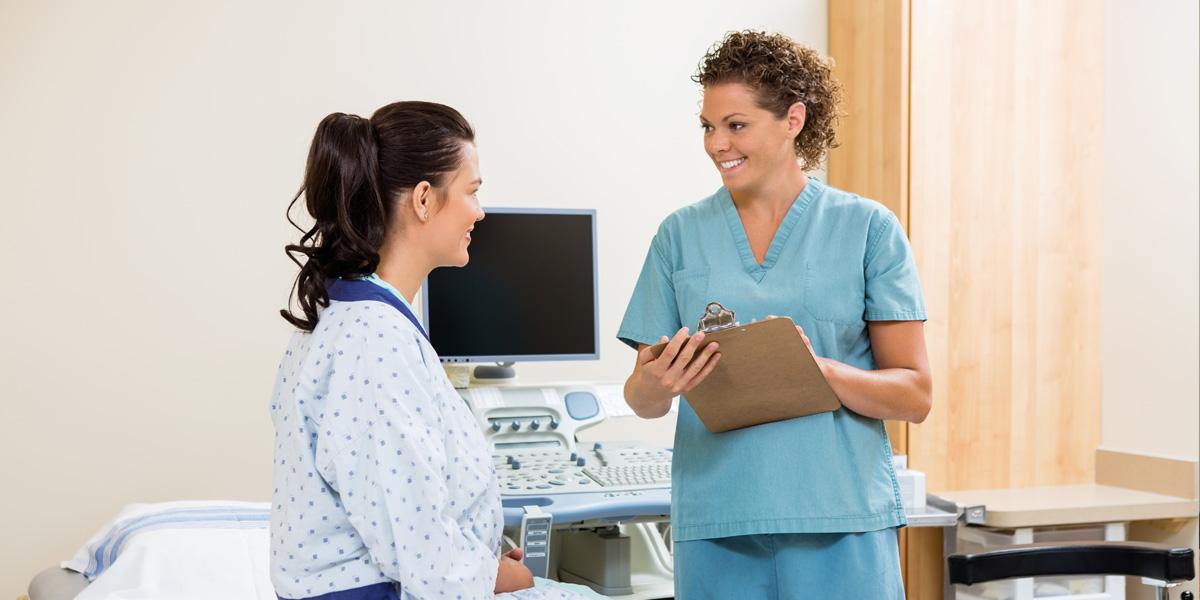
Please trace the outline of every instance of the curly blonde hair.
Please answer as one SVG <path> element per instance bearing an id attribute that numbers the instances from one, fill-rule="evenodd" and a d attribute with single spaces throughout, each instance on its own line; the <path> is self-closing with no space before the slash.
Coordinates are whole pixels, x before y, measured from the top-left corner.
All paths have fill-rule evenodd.
<path id="1" fill-rule="evenodd" d="M 794 151 L 807 168 L 815 168 L 824 158 L 828 150 L 838 146 L 834 128 L 839 117 L 838 106 L 841 100 L 841 86 L 831 74 L 832 61 L 782 35 L 749 30 L 730 32 L 707 52 L 692 79 L 704 88 L 725 83 L 741 83 L 755 90 L 759 106 L 780 118 L 785 117 L 790 106 L 797 102 L 804 103 L 806 110 L 805 124 L 795 140 Z"/>

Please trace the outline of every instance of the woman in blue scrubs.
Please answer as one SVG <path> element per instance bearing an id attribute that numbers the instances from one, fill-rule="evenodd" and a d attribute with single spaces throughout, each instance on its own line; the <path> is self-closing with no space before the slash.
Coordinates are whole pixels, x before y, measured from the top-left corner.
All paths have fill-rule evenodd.
<path id="1" fill-rule="evenodd" d="M 700 119 L 705 149 L 723 181 L 716 193 L 667 216 L 655 234 L 617 337 L 640 351 L 625 387 L 626 400 L 639 416 L 655 419 L 667 413 L 673 396 L 686 394 L 720 362 L 720 349 L 690 329 L 710 301 L 720 302 L 745 322 L 775 315 L 793 318 L 843 407 L 839 410 L 721 433 L 708 432 L 685 401 L 680 404 L 674 450 L 672 525 L 678 598 L 903 598 L 896 529 L 906 523 L 883 419 L 922 422 L 931 408 L 931 379 L 922 327 L 926 314 L 911 250 L 897 218 L 883 205 L 830 186 L 808 175 L 832 146 L 840 91 L 826 60 L 784 36 L 757 32 L 731 32 L 705 56 L 694 79 L 704 88 Z M 668 348 L 656 360 L 648 345 L 669 340 Z"/>

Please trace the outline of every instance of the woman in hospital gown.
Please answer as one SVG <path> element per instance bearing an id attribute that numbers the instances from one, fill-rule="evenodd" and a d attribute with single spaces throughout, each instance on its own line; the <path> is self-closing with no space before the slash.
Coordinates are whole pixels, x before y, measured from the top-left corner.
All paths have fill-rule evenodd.
<path id="1" fill-rule="evenodd" d="M 355 600 L 504 598 L 595 598 L 586 588 L 534 580 L 517 550 L 501 556 L 502 513 L 496 476 L 484 437 L 465 402 L 452 388 L 410 305 L 419 285 L 433 267 L 466 265 L 471 228 L 484 215 L 475 196 L 481 183 L 471 127 L 457 111 L 439 104 L 401 101 L 379 109 L 370 119 L 338 113 L 325 117 L 314 136 L 301 195 L 315 224 L 288 252 L 305 256 L 295 287 L 299 312 L 280 311 L 297 328 L 281 362 L 271 404 L 275 433 L 270 571 L 276 594 L 283 599 Z"/>
<path id="2" fill-rule="evenodd" d="M 713 195 L 667 216 L 653 239 L 617 337 L 640 351 L 625 396 L 638 414 L 650 418 L 665 415 L 674 395 L 687 393 L 720 359 L 715 347 L 682 326 L 696 324 L 709 301 L 721 302 L 743 322 L 775 315 L 790 317 L 801 327 L 822 371 L 844 406 L 838 410 L 720 433 L 707 431 L 687 402 L 680 402 L 673 457 L 672 526 L 677 598 L 684 600 L 737 597 L 782 598 L 903 598 L 896 529 L 906 522 L 882 419 L 923 420 L 930 408 L 930 375 L 923 337 L 924 307 L 913 259 L 902 228 L 886 206 L 829 186 L 804 172 L 817 166 L 832 143 L 839 91 L 825 60 L 783 36 L 738 31 L 729 35 L 704 58 L 696 80 L 704 87 L 700 121 L 705 149 L 724 183 Z M 658 360 L 645 348 L 672 335 L 674 339 Z"/>

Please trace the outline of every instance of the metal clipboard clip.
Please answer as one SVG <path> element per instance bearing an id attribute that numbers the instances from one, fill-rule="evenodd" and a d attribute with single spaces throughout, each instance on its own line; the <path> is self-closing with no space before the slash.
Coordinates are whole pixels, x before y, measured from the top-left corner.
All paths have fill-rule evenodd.
<path id="1" fill-rule="evenodd" d="M 701 331 L 705 333 L 710 333 L 739 326 L 740 324 L 735 319 L 735 313 L 727 309 L 718 302 L 710 302 L 707 305 L 703 314 L 699 320 L 697 331 Z"/>

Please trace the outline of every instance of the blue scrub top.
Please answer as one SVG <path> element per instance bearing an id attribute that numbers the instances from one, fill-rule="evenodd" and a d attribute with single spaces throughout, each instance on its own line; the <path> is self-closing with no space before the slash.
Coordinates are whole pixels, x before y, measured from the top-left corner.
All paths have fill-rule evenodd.
<path id="1" fill-rule="evenodd" d="M 635 349 L 639 343 L 652 344 L 686 325 L 693 331 L 708 302 L 719 301 L 745 323 L 771 315 L 789 316 L 804 329 L 816 353 L 862 369 L 876 369 L 867 329 L 867 321 L 927 319 L 911 249 L 894 214 L 883 205 L 837 189 L 811 177 L 776 232 L 762 264 L 757 263 L 727 188 L 666 218 L 653 239 L 617 337 Z M 891 448 L 882 422 L 845 409 L 715 434 L 707 430 L 686 402 L 680 404 L 674 448 L 672 526 L 675 541 L 770 533 L 827 533 L 872 531 L 906 524 L 892 462 Z"/>

